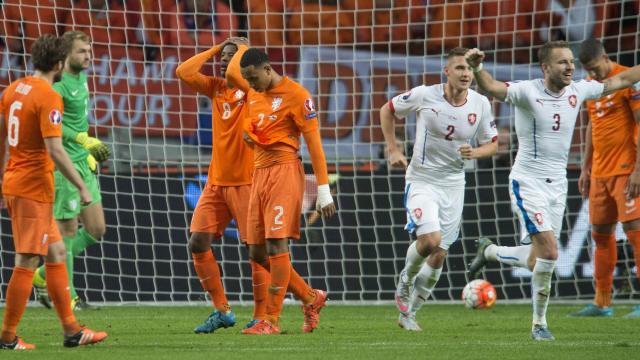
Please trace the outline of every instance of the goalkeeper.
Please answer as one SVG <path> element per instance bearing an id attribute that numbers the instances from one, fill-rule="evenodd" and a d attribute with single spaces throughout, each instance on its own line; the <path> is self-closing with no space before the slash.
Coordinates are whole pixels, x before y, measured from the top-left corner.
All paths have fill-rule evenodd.
<path id="1" fill-rule="evenodd" d="M 62 138 L 64 147 L 91 194 L 93 201 L 88 205 L 82 207 L 78 190 L 57 170 L 54 172 L 55 188 L 54 217 L 61 232 L 67 253 L 66 257 L 71 297 L 71 305 L 74 311 L 91 307 L 78 296 L 73 284 L 73 259 L 88 247 L 96 243 L 105 233 L 105 221 L 97 175 L 97 163 L 105 161 L 110 157 L 110 149 L 99 140 L 88 135 L 88 111 L 89 95 L 86 71 L 91 63 L 91 49 L 90 38 L 81 31 L 69 31 L 62 36 L 64 46 L 67 50 L 67 56 L 61 80 L 52 86 L 62 96 L 64 104 Z M 42 265 L 36 272 L 33 282 L 38 302 L 51 309 L 51 303 L 47 294 L 45 269 Z M 79 218 L 84 227 L 79 228 Z"/>

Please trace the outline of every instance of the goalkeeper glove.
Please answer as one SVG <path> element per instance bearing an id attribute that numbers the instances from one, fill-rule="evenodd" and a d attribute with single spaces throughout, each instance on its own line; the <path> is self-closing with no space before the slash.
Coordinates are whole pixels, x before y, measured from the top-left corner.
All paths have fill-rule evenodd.
<path id="1" fill-rule="evenodd" d="M 89 154 L 87 158 L 87 163 L 89 168 L 92 173 L 97 174 L 98 170 L 97 168 L 98 164 L 94 156 L 90 154 Z"/>
<path id="2" fill-rule="evenodd" d="M 81 145 L 90 152 L 90 154 L 94 157 L 97 162 L 102 162 L 107 160 L 111 154 L 109 147 L 96 138 L 88 136 L 88 132 L 81 132 L 76 135 L 75 141 Z"/>

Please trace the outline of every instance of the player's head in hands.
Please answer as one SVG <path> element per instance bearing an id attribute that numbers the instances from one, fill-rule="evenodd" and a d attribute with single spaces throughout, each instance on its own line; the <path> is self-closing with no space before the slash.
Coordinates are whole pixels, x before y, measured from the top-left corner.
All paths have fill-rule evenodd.
<path id="1" fill-rule="evenodd" d="M 224 77 L 226 73 L 227 67 L 233 57 L 237 51 L 239 47 L 234 43 L 228 42 L 224 44 L 224 45 L 220 53 L 220 76 Z"/>
<path id="2" fill-rule="evenodd" d="M 89 68 L 91 64 L 91 40 L 89 36 L 80 31 L 69 31 L 64 33 L 62 37 L 61 36 L 63 46 L 67 54 L 65 66 L 65 70 L 73 74 L 77 74 Z"/>
<path id="3" fill-rule="evenodd" d="M 465 55 L 468 50 L 467 48 L 457 47 L 450 50 L 447 57 L 447 62 L 444 68 L 444 73 L 447 77 L 447 83 L 454 91 L 461 92 L 467 90 L 470 86 L 474 78 L 472 70 L 468 63 L 466 62 Z"/>
<path id="4" fill-rule="evenodd" d="M 560 91 L 571 83 L 575 69 L 574 58 L 573 54 L 568 42 L 564 41 L 550 41 L 541 46 L 538 50 L 538 57 L 540 65 L 544 75 L 545 84 L 549 90 L 556 92 Z"/>
<path id="5" fill-rule="evenodd" d="M 262 92 L 268 90 L 280 80 L 280 76 L 271 66 L 267 54 L 261 50 L 254 48 L 249 48 L 243 55 L 240 61 L 241 72 L 243 77 L 255 91 Z"/>
<path id="6" fill-rule="evenodd" d="M 591 38 L 582 42 L 579 51 L 578 57 L 583 67 L 588 73 L 590 77 L 596 80 L 601 81 L 607 78 L 608 74 L 613 70 L 613 63 L 609 58 L 602 43 L 596 39 Z"/>
<path id="7" fill-rule="evenodd" d="M 54 74 L 53 82 L 57 81 L 60 79 L 64 64 L 66 53 L 61 45 L 62 41 L 61 39 L 50 34 L 46 34 L 38 38 L 33 44 L 31 48 L 31 59 L 35 70 L 45 75 Z"/>

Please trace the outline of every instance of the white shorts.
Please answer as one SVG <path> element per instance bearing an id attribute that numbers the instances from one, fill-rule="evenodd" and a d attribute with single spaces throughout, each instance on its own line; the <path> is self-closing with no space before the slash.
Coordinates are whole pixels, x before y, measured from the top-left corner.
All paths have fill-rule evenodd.
<path id="1" fill-rule="evenodd" d="M 407 224 L 404 229 L 410 232 L 416 231 L 416 236 L 441 231 L 441 243 L 439 247 L 446 251 L 459 237 L 460 226 L 464 202 L 464 187 L 446 187 L 420 182 L 407 183 L 405 190 L 405 199 L 404 203 L 407 214 Z"/>
<path id="2" fill-rule="evenodd" d="M 521 244 L 530 244 L 531 240 L 530 236 L 545 231 L 553 231 L 557 240 L 561 232 L 566 205 L 567 189 L 567 178 L 561 178 L 548 179 L 540 178 L 534 178 L 517 175 L 509 178 L 509 187 L 512 209 L 518 216 L 520 224 L 520 238 Z"/>

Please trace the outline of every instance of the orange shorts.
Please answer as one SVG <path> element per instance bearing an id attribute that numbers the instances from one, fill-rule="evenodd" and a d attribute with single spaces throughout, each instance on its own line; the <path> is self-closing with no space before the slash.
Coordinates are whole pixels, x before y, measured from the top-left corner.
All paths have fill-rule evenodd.
<path id="1" fill-rule="evenodd" d="M 227 186 L 211 185 L 207 184 L 199 199 L 191 220 L 190 231 L 193 232 L 214 233 L 217 238 L 221 237 L 230 220 L 235 218 L 238 228 L 241 241 L 246 242 L 247 236 L 247 221 L 248 207 L 251 190 L 251 185 L 231 186 Z"/>
<path id="2" fill-rule="evenodd" d="M 264 168 L 255 168 L 253 178 L 253 184 L 249 206 L 248 227 L 249 231 L 247 244 L 260 245 L 265 243 L 265 239 L 280 239 L 284 238 L 299 239 L 302 207 L 305 185 L 305 176 L 301 161 L 297 161 L 278 164 Z"/>
<path id="3" fill-rule="evenodd" d="M 62 237 L 60 233 L 53 217 L 53 203 L 49 203 L 41 202 L 25 198 L 7 195 L 5 200 L 12 224 L 13 238 L 16 253 L 25 254 L 39 254 L 43 256 L 47 255 L 49 245 L 62 240 Z"/>
<path id="4" fill-rule="evenodd" d="M 589 205 L 590 219 L 591 224 L 601 225 L 608 224 L 614 224 L 618 222 L 625 222 L 640 218 L 640 197 L 633 199 L 626 199 L 625 189 L 630 175 L 619 175 L 610 177 L 596 178 L 592 178 L 591 182 L 589 195 L 590 201 Z"/>

